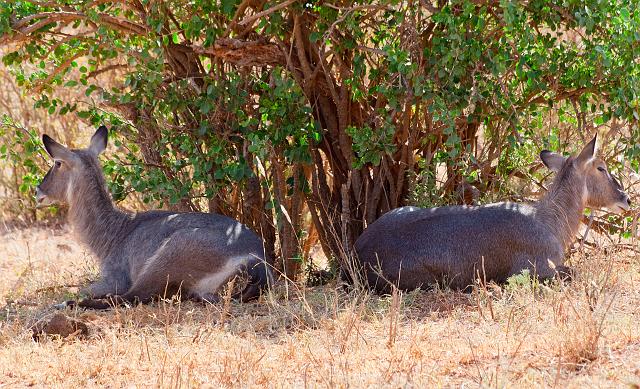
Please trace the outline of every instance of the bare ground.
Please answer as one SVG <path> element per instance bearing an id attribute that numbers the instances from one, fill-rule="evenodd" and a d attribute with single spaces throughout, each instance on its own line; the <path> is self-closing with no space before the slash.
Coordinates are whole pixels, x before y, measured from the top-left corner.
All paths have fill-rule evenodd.
<path id="1" fill-rule="evenodd" d="M 640 261 L 633 250 L 613 247 L 573 255 L 571 260 L 580 273 L 569 285 L 537 285 L 522 277 L 503 287 L 478 287 L 470 295 L 451 291 L 415 292 L 382 297 L 353 292 L 347 293 L 335 285 L 303 289 L 282 285 L 258 303 L 240 305 L 232 301 L 209 306 L 189 302 L 165 301 L 147 306 L 101 312 L 66 310 L 66 314 L 87 324 L 89 337 L 46 338 L 38 342 L 33 339 L 30 326 L 39 319 L 50 317 L 52 304 L 73 297 L 78 287 L 97 274 L 96 266 L 90 254 L 65 230 L 32 228 L 5 232 L 0 237 L 0 266 L 3 277 L 0 286 L 0 340 L 0 386 L 93 387 L 304 387 L 617 387 L 639 387 L 640 378 Z"/>

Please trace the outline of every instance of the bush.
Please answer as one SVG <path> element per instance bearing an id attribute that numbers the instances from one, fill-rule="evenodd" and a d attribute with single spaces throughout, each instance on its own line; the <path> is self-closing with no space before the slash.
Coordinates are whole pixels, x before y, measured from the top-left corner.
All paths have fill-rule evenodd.
<path id="1" fill-rule="evenodd" d="M 621 138 L 614 151 L 624 153 L 637 171 L 638 67 L 634 52 L 639 40 L 640 15 L 622 1 L 558 1 L 502 2 L 461 0 L 440 2 L 358 1 L 341 6 L 319 1 L 146 1 L 82 2 L 6 2 L 0 5 L 0 41 L 15 44 L 3 61 L 14 69 L 18 84 L 36 96 L 35 105 L 53 115 L 76 115 L 92 124 L 110 123 L 126 152 L 123 160 L 105 166 L 117 199 L 132 191 L 144 191 L 146 201 L 159 201 L 175 209 L 220 212 L 237 218 L 261 232 L 271 252 L 277 247 L 286 273 L 293 278 L 298 272 L 304 238 L 302 231 L 312 224 L 327 256 L 341 261 L 363 228 L 389 209 L 405 204 L 415 177 L 423 177 L 434 204 L 468 181 L 487 194 L 508 190 L 500 184 L 510 177 L 537 178 L 536 169 L 524 170 L 543 145 L 571 151 L 574 144 L 582 144 L 586 134 L 609 126 L 608 140 Z M 80 90 L 87 97 L 80 101 L 67 101 L 56 92 L 62 89 Z M 438 183 L 438 166 L 446 172 Z"/>

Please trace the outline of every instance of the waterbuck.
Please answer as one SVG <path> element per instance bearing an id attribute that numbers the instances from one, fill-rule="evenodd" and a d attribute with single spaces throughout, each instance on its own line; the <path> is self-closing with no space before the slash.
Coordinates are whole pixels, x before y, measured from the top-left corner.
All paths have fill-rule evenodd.
<path id="1" fill-rule="evenodd" d="M 567 157 L 545 150 L 539 153 L 543 163 L 557 174 L 547 194 L 537 202 L 530 204 L 507 202 L 495 203 L 482 206 L 449 206 L 425 209 L 407 206 L 390 211 L 371 224 L 356 241 L 355 248 L 369 286 L 379 292 L 388 292 L 391 285 L 406 290 L 431 287 L 438 283 L 456 289 L 467 289 L 478 277 L 487 281 L 504 282 L 510 276 L 528 269 L 530 273 L 544 279 L 560 274 L 570 274 L 570 269 L 563 266 L 565 251 L 574 239 L 585 207 L 599 208 L 606 207 L 618 213 L 630 209 L 630 201 L 619 182 L 608 172 L 605 163 L 595 156 L 596 137 L 576 156 Z"/>
<path id="2" fill-rule="evenodd" d="M 253 231 L 237 221 L 222 215 L 203 213 L 181 213 L 165 211 L 153 211 L 137 213 L 126 212 L 115 207 L 107 191 L 98 156 L 107 146 L 108 130 L 103 125 L 95 132 L 87 149 L 69 149 L 43 134 L 44 147 L 55 162 L 37 188 L 36 199 L 40 206 L 61 203 L 69 204 L 68 218 L 79 238 L 93 251 L 100 263 L 100 279 L 80 292 L 89 297 L 76 303 L 83 307 L 105 309 L 112 303 L 148 302 L 154 297 L 173 294 L 180 290 L 182 296 L 212 302 L 218 300 L 220 288 L 235 276 L 245 275 L 247 285 L 235 297 L 245 301 L 257 298 L 271 281 L 272 275 L 265 261 L 262 241 Z M 67 301 L 59 306 L 75 304 Z"/>

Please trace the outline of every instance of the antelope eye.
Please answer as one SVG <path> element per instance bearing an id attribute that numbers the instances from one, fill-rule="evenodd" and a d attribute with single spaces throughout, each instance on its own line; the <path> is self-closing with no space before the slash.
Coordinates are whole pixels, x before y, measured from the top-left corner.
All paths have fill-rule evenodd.
<path id="1" fill-rule="evenodd" d="M 596 169 L 601 172 L 606 172 L 606 169 L 604 167 L 600 166 Z"/>
<path id="2" fill-rule="evenodd" d="M 60 162 L 62 161 L 57 161 L 59 160 L 55 161 L 55 167 L 58 168 L 60 167 L 62 163 Z"/>

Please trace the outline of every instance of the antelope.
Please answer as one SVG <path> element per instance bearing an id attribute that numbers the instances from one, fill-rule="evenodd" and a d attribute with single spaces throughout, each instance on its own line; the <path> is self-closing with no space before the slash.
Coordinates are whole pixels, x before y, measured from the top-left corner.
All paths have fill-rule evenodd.
<path id="1" fill-rule="evenodd" d="M 425 209 L 409 206 L 398 208 L 385 214 L 365 229 L 355 244 L 355 251 L 369 287 L 380 293 L 388 292 L 393 285 L 401 290 L 428 289 L 438 284 L 457 289 L 466 289 L 478 279 L 500 283 L 527 269 L 540 279 L 548 279 L 558 275 L 571 277 L 571 270 L 564 265 L 564 254 L 576 235 L 585 208 L 606 208 L 619 213 L 630 209 L 631 202 L 618 181 L 609 173 L 603 160 L 596 157 L 596 135 L 577 156 L 566 157 L 547 150 L 541 152 L 540 157 L 545 166 L 556 174 L 550 189 L 538 202 L 530 203 L 501 202 L 479 206 L 447 206 Z"/>
<path id="2" fill-rule="evenodd" d="M 79 301 L 69 301 L 59 304 L 58 308 L 75 305 L 86 308 L 107 309 L 114 304 L 123 305 L 149 302 L 155 298 L 180 292 L 181 296 L 207 302 L 218 302 L 221 289 L 230 279 L 243 275 L 247 280 L 246 287 L 233 296 L 247 302 L 256 298 L 272 283 L 272 274 L 266 262 L 262 240 L 250 229 L 236 220 L 222 215 L 205 213 L 182 213 L 166 211 L 153 211 L 134 213 L 121 210 L 114 205 L 108 192 L 98 158 L 107 147 L 108 129 L 102 125 L 92 136 L 89 147 L 85 149 L 68 149 L 45 134 L 42 139 L 44 146 L 54 163 L 36 190 L 36 201 L 39 206 L 58 204 L 68 204 L 68 219 L 80 241 L 86 245 L 98 259 L 100 271 L 99 279 L 81 290 L 80 295 L 87 297 Z"/>

